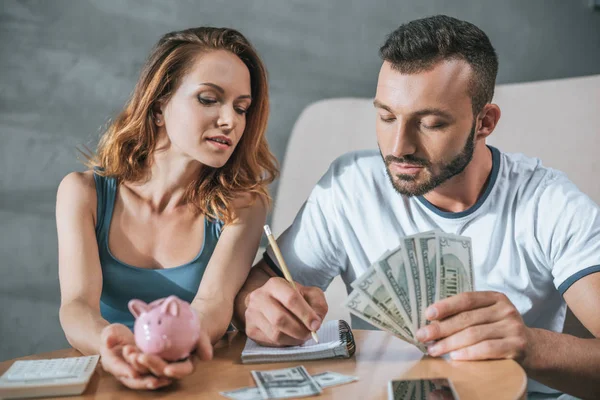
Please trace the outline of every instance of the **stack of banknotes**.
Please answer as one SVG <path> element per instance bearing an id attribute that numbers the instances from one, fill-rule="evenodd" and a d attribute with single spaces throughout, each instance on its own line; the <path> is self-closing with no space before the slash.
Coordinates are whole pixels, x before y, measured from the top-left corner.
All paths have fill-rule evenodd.
<path id="1" fill-rule="evenodd" d="M 327 388 L 357 381 L 358 377 L 344 375 L 339 373 L 330 371 L 324 372 L 311 376 L 307 371 L 304 366 L 297 366 L 295 367 L 275 370 L 259 371 L 251 371 L 253 377 L 256 383 L 256 387 L 246 387 L 230 391 L 220 392 L 221 395 L 233 400 L 252 400 L 296 398 L 319 395 Z"/>
<path id="2" fill-rule="evenodd" d="M 368 268 L 366 272 L 352 283 L 353 290 L 344 305 L 351 313 L 380 329 L 384 330 L 418 347 L 421 351 L 426 352 L 426 347 L 415 339 L 416 330 L 428 323 L 424 315 L 428 306 L 440 300 L 462 292 L 474 291 L 473 258 L 470 238 L 437 231 L 431 231 L 401 238 L 399 247 L 386 252 Z"/>

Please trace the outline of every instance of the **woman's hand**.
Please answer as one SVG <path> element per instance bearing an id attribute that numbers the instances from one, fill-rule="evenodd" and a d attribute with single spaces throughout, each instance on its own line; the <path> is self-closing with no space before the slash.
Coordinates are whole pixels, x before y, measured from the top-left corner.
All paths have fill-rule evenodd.
<path id="1" fill-rule="evenodd" d="M 175 362 L 169 362 L 156 355 L 142 353 L 133 341 L 133 334 L 126 328 L 131 338 L 129 344 L 122 345 L 122 353 L 123 359 L 138 374 L 139 379 L 130 380 L 126 382 L 116 376 L 122 382 L 127 386 L 133 388 L 143 388 L 154 389 L 168 385 L 177 379 L 181 379 L 192 373 L 194 368 L 191 356 L 186 360 Z M 196 355 L 202 360 L 208 360 L 212 359 L 213 349 L 208 333 L 202 327 L 195 351 Z M 155 381 L 145 382 L 151 385 L 142 386 L 140 380 L 149 380 L 146 378 L 155 378 Z"/>
<path id="2" fill-rule="evenodd" d="M 100 353 L 102 366 L 105 371 L 113 375 L 122 383 L 126 386 L 133 389 L 155 389 L 166 386 L 172 383 L 172 379 L 167 377 L 163 374 L 152 375 L 148 373 L 153 371 L 147 365 L 155 365 L 151 363 L 142 363 L 138 362 L 138 355 L 142 355 L 135 345 L 134 335 L 125 325 L 119 324 L 112 324 L 105 327 L 101 333 L 101 343 L 99 351 Z M 145 361 L 146 354 L 141 356 Z M 157 367 L 156 371 L 161 371 Z"/>

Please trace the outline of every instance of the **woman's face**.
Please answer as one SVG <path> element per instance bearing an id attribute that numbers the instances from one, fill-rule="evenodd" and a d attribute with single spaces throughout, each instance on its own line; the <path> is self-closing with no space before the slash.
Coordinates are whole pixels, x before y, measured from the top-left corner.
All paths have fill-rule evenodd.
<path id="1" fill-rule="evenodd" d="M 223 50 L 215 50 L 200 55 L 190 70 L 182 79 L 180 85 L 167 103 L 161 106 L 161 114 L 157 115 L 159 129 L 169 138 L 172 149 L 189 158 L 211 167 L 218 168 L 225 165 L 243 135 L 246 123 L 246 115 L 251 103 L 251 94 L 250 73 L 245 64 L 233 53 Z"/>

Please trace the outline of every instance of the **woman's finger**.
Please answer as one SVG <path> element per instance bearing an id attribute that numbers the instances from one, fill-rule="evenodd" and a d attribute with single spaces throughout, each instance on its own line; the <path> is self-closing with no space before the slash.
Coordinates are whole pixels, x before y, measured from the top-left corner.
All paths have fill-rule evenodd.
<path id="1" fill-rule="evenodd" d="M 151 354 L 145 354 L 141 353 L 143 354 L 138 354 L 137 361 L 142 365 L 148 369 L 152 374 L 158 377 L 166 377 L 165 369 L 168 364 L 161 358 L 155 355 Z"/>
<path id="2" fill-rule="evenodd" d="M 127 345 L 123 347 L 123 357 L 127 363 L 128 363 L 140 374 L 144 375 L 149 373 L 149 370 L 145 366 L 138 362 L 137 358 L 140 353 L 136 347 L 131 345 Z"/>
<path id="3" fill-rule="evenodd" d="M 190 375 L 194 369 L 193 364 L 190 358 L 186 359 L 188 360 L 173 363 L 169 363 L 164 369 L 165 376 L 175 379 L 181 379 L 186 376 Z"/>
<path id="4" fill-rule="evenodd" d="M 130 378 L 119 378 L 119 381 L 126 386 L 130 388 L 139 390 L 141 389 L 152 390 L 167 386 L 172 383 L 172 380 L 165 378 L 158 378 L 150 375 L 146 375 L 146 376 L 139 378 L 134 379 Z"/>
<path id="5" fill-rule="evenodd" d="M 105 349 L 101 349 L 101 363 L 104 370 L 109 373 L 117 377 L 126 377 L 134 379 L 139 376 L 138 372 L 128 363 L 122 358 L 120 349 L 113 349 L 114 350 L 110 351 Z"/>

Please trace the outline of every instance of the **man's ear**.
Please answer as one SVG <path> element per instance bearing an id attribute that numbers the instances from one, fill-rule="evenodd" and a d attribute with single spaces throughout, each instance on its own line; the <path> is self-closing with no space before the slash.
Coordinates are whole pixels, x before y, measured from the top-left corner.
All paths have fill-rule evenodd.
<path id="1" fill-rule="evenodd" d="M 483 108 L 479 114 L 478 117 L 475 135 L 476 139 L 483 139 L 489 136 L 494 130 L 501 116 L 501 112 L 499 106 L 495 104 L 487 103 Z"/>

